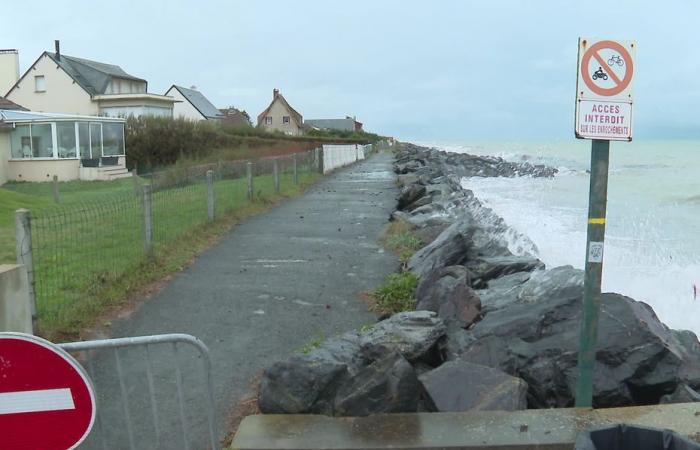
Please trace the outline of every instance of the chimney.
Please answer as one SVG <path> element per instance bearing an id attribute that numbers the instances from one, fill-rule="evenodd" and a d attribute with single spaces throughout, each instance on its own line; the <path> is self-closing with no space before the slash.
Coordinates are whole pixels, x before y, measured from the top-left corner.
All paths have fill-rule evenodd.
<path id="1" fill-rule="evenodd" d="M 0 97 L 4 96 L 15 84 L 19 78 L 19 62 L 18 51 L 15 49 L 0 49 Z"/>
<path id="2" fill-rule="evenodd" d="M 273 88 L 273 100 L 277 98 L 279 94 L 279 89 L 275 88 L 274 90 Z"/>
<path id="3" fill-rule="evenodd" d="M 57 61 L 60 61 L 60 40 L 55 40 L 55 56 Z"/>

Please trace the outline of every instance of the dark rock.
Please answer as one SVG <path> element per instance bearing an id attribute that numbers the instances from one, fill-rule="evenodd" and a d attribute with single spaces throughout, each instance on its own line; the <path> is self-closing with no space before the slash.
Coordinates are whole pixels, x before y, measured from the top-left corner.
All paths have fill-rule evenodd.
<path id="1" fill-rule="evenodd" d="M 458 358 L 468 349 L 475 339 L 471 332 L 453 323 L 448 323 L 444 350 L 445 360 L 453 360 Z"/>
<path id="2" fill-rule="evenodd" d="M 504 308 L 490 312 L 471 330 L 475 339 L 461 355 L 461 359 L 498 368 L 523 379 L 529 384 L 528 405 L 535 408 L 564 407 L 573 405 L 578 350 L 582 300 L 580 294 L 557 298 L 544 296 L 536 303 L 516 303 Z M 687 348 L 692 342 L 683 344 L 678 337 L 660 322 L 648 305 L 617 294 L 603 294 L 600 314 L 597 359 L 594 381 L 594 405 L 598 407 L 622 406 L 657 403 L 663 395 L 673 392 L 682 381 L 693 387 L 700 381 L 700 354 L 689 355 Z"/>
<path id="3" fill-rule="evenodd" d="M 421 281 L 416 292 L 417 310 L 435 311 L 444 322 L 455 322 L 460 326 L 466 328 L 479 318 L 481 313 L 481 303 L 479 297 L 470 287 L 470 273 L 464 266 L 450 266 L 431 270 Z"/>
<path id="4" fill-rule="evenodd" d="M 418 169 L 423 166 L 422 162 L 419 160 L 411 159 L 406 162 L 395 164 L 395 173 L 400 174 L 406 174 L 411 172 L 415 172 Z"/>
<path id="5" fill-rule="evenodd" d="M 417 175 L 410 173 L 412 174 L 398 175 L 397 179 L 397 183 L 399 187 L 403 188 L 404 187 L 418 182 L 419 178 Z"/>
<path id="6" fill-rule="evenodd" d="M 439 364 L 443 359 L 441 344 L 446 333 L 446 327 L 442 320 L 437 317 L 436 313 L 428 311 L 410 311 L 396 314 L 378 323 L 367 332 L 361 335 L 361 351 L 366 360 L 376 360 L 388 353 L 399 353 L 409 361 L 413 363 L 419 361 L 432 365 Z"/>
<path id="7" fill-rule="evenodd" d="M 560 266 L 550 270 L 533 272 L 528 281 L 523 285 L 519 295 L 519 299 L 524 302 L 538 302 L 547 298 L 556 297 L 558 298 L 576 296 L 582 296 L 583 292 L 584 276 L 584 271 L 579 269 L 575 269 L 571 266 Z"/>
<path id="8" fill-rule="evenodd" d="M 313 413 L 332 414 L 333 410 L 332 400 L 337 389 L 344 380 L 348 378 L 347 368 L 344 364 L 320 361 L 314 361 L 308 358 L 298 356 L 285 361 L 275 363 L 264 371 L 262 377 L 258 402 L 261 412 L 271 414 L 290 414 Z"/>
<path id="9" fill-rule="evenodd" d="M 463 361 L 458 360 L 445 363 L 436 369 L 421 375 L 419 379 L 427 396 L 437 412 L 455 412 L 475 410 L 482 411 L 495 410 L 513 411 L 527 409 L 527 383 L 520 379 L 509 375 L 497 369 Z"/>
<path id="10" fill-rule="evenodd" d="M 675 391 L 673 393 L 665 395 L 661 398 L 660 403 L 662 404 L 681 403 L 700 402 L 700 393 L 685 384 L 679 384 Z"/>
<path id="11" fill-rule="evenodd" d="M 443 222 L 430 225 L 430 221 L 423 223 L 425 225 L 412 231 L 413 235 L 420 239 L 423 244 L 427 245 L 431 243 L 445 230 L 450 226 L 449 222 Z"/>
<path id="12" fill-rule="evenodd" d="M 531 277 L 531 272 L 519 272 L 513 274 L 504 276 L 488 281 L 486 289 L 477 290 L 476 292 L 480 297 L 482 305 L 482 310 L 484 313 L 505 307 L 515 302 L 519 299 L 519 295 L 523 285 Z"/>
<path id="13" fill-rule="evenodd" d="M 402 210 L 406 207 L 425 195 L 426 191 L 426 187 L 418 184 L 410 184 L 412 185 L 405 186 L 400 192 L 398 199 L 398 204 L 397 209 Z"/>
<path id="14" fill-rule="evenodd" d="M 405 210 L 410 211 L 414 210 L 420 207 L 428 205 L 432 202 L 432 198 L 429 196 L 423 196 L 404 208 Z"/>
<path id="15" fill-rule="evenodd" d="M 411 364 L 398 353 L 388 353 L 380 359 L 365 367 L 350 380 L 339 389 L 335 397 L 334 408 L 335 415 L 344 416 L 366 416 L 371 414 L 388 413 L 409 413 L 417 411 L 421 393 L 421 386 Z"/>
<path id="16" fill-rule="evenodd" d="M 430 272 L 435 269 L 453 265 L 458 265 L 464 260 L 468 247 L 468 243 L 461 231 L 464 227 L 464 223 L 460 222 L 452 225 L 444 231 L 430 244 L 417 251 L 410 259 L 407 266 L 414 273 L 421 278 L 425 277 Z"/>
<path id="17" fill-rule="evenodd" d="M 477 286 L 477 281 L 483 283 L 489 280 L 512 274 L 519 272 L 530 272 L 535 270 L 544 268 L 544 264 L 538 259 L 526 256 L 518 256 L 513 255 L 509 256 L 501 256 L 483 257 L 468 260 L 464 265 L 473 273 L 474 281 L 473 285 Z"/>

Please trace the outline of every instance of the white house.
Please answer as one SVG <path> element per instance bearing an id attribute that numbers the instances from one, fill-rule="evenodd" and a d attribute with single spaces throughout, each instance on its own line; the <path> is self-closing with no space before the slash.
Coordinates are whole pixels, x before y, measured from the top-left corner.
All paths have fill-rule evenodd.
<path id="1" fill-rule="evenodd" d="M 259 126 L 269 131 L 280 131 L 286 134 L 293 135 L 298 135 L 303 134 L 304 125 L 302 115 L 291 106 L 279 91 L 278 89 L 273 89 L 273 97 L 272 101 L 267 108 L 258 115 L 257 122 Z"/>
<path id="2" fill-rule="evenodd" d="M 119 66 L 60 54 L 60 42 L 56 41 L 56 53 L 43 52 L 24 74 L 12 85 L 5 95 L 7 99 L 36 112 L 58 113 L 85 116 L 102 116 L 119 117 L 149 115 L 172 117 L 175 99 L 162 95 L 147 93 L 147 80 L 128 74 Z M 4 54 L 0 61 L 0 80 L 12 75 L 16 65 L 13 59 L 19 57 L 15 52 Z"/>
<path id="3" fill-rule="evenodd" d="M 163 95 L 173 98 L 178 101 L 173 108 L 173 115 L 176 119 L 180 117 L 197 121 L 204 120 L 221 120 L 223 114 L 200 92 L 193 87 L 188 89 L 181 86 L 173 85 Z"/>

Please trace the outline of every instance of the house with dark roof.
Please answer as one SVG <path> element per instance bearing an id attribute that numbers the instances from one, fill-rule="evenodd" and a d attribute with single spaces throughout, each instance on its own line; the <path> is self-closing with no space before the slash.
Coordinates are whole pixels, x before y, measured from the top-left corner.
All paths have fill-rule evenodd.
<path id="1" fill-rule="evenodd" d="M 227 107 L 219 110 L 222 114 L 221 122 L 226 125 L 240 126 L 244 126 L 251 127 L 252 125 L 250 117 L 248 113 L 244 110 L 240 110 L 232 106 Z"/>
<path id="2" fill-rule="evenodd" d="M 7 99 L 36 112 L 62 113 L 75 115 L 120 117 L 148 115 L 172 117 L 175 99 L 162 95 L 148 93 L 148 84 L 145 79 L 129 74 L 119 66 L 61 54 L 59 41 L 56 41 L 55 53 L 44 52 L 14 84 L 5 95 Z M 0 71 L 5 66 L 0 65 Z"/>
<path id="3" fill-rule="evenodd" d="M 204 95 L 193 86 L 190 88 L 186 88 L 176 85 L 172 85 L 163 95 L 171 97 L 178 101 L 173 108 L 173 116 L 199 121 L 202 120 L 219 120 L 224 116 Z"/>
<path id="4" fill-rule="evenodd" d="M 357 121 L 355 117 L 346 116 L 346 119 L 309 119 L 305 121 L 305 124 L 314 128 L 331 130 L 350 131 L 359 132 L 363 131 L 363 124 Z"/>
<path id="5" fill-rule="evenodd" d="M 295 135 L 299 135 L 303 133 L 304 126 L 302 115 L 293 108 L 282 95 L 278 89 L 274 89 L 272 102 L 264 111 L 259 114 L 257 120 L 258 126 L 270 131 L 280 131 L 286 134 Z"/>

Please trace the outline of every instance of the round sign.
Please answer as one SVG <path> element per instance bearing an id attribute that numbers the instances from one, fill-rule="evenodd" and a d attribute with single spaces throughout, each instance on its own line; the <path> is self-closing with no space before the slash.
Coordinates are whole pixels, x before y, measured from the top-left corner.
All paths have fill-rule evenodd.
<path id="1" fill-rule="evenodd" d="M 594 93 L 603 96 L 615 96 L 624 91 L 629 85 L 632 79 L 634 70 L 632 57 L 625 47 L 614 41 L 605 40 L 597 42 L 585 52 L 581 60 L 581 72 L 582 78 L 588 88 Z"/>
<path id="2" fill-rule="evenodd" d="M 22 333 L 0 333 L 0 431 L 0 448 L 18 450 L 64 450 L 76 448 L 89 434 L 95 419 L 95 396 L 89 379 L 80 365 L 66 352 L 44 339 Z"/>

